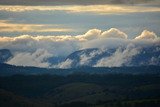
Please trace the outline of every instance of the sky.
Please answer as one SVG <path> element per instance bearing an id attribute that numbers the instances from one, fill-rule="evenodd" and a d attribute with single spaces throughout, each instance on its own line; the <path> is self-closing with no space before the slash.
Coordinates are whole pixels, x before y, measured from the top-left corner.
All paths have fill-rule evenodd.
<path id="1" fill-rule="evenodd" d="M 83 34 L 89 30 L 97 28 L 97 29 L 106 30 L 112 28 L 116 28 L 121 30 L 128 34 L 129 38 L 133 38 L 141 33 L 145 29 L 155 32 L 156 34 L 160 34 L 160 19 L 159 21 L 160 13 L 160 4 L 159 0 L 57 0 L 44 0 L 29 0 L 0 0 L 0 36 L 18 36 L 26 34 L 31 35 L 71 35 L 73 36 Z"/>
<path id="2" fill-rule="evenodd" d="M 34 53 L 38 53 L 41 52 L 49 57 L 52 53 L 56 56 L 66 56 L 75 51 L 80 49 L 93 47 L 94 44 L 90 41 L 96 38 L 111 37 L 115 38 L 116 37 L 123 39 L 131 40 L 146 39 L 152 39 L 159 38 L 160 34 L 160 0 L 44 0 L 26 0 L 0 0 L 0 49 L 5 48 L 10 49 L 16 55 L 20 53 L 19 57 L 24 55 L 28 55 L 27 58 Z M 12 63 L 17 61 L 13 60 Z M 99 44 L 98 42 L 95 43 Z"/>

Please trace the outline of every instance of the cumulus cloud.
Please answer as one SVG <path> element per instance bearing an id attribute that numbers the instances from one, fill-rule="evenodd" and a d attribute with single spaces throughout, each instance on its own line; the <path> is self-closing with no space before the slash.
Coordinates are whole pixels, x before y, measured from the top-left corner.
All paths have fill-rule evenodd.
<path id="1" fill-rule="evenodd" d="M 97 39 L 112 38 L 123 39 L 127 39 L 127 35 L 123 32 L 115 28 L 112 28 L 103 32 L 101 30 L 97 29 L 92 29 L 88 31 L 88 32 L 83 35 L 82 35 L 77 38 L 81 38 L 83 40 L 92 40 Z"/>
<path id="2" fill-rule="evenodd" d="M 100 37 L 101 33 L 101 30 L 97 29 L 92 29 L 90 30 L 86 33 L 79 38 L 81 38 L 89 40 L 98 39 L 96 38 Z"/>
<path id="3" fill-rule="evenodd" d="M 154 32 L 150 32 L 150 31 L 145 30 L 141 33 L 142 34 L 138 36 L 134 39 L 156 39 L 157 37 L 157 36 Z"/>
<path id="4" fill-rule="evenodd" d="M 103 38 L 118 38 L 127 39 L 127 35 L 123 32 L 117 29 L 113 28 L 111 28 L 111 29 L 102 33 L 101 36 Z"/>
<path id="5" fill-rule="evenodd" d="M 50 57 L 52 56 L 49 55 L 54 55 L 51 57 L 61 57 L 65 57 L 74 52 L 81 49 L 91 48 L 108 49 L 112 48 L 125 47 L 129 45 L 127 44 L 133 44 L 135 47 L 142 46 L 160 45 L 160 39 L 153 32 L 145 31 L 139 36 L 135 39 L 127 39 L 127 35 L 123 32 L 117 29 L 113 28 L 110 29 L 105 31 L 102 31 L 98 29 L 92 29 L 90 30 L 86 33 L 82 35 L 77 35 L 73 36 L 69 35 L 54 36 L 37 36 L 25 35 L 14 37 L 0 37 L 0 49 L 9 49 L 14 54 L 14 58 L 7 63 L 12 64 L 19 65 L 23 65 L 27 66 L 28 65 L 45 67 L 51 65 L 47 62 L 46 62 L 42 60 Z M 126 62 L 125 58 L 130 58 L 130 57 L 135 55 L 136 53 L 136 49 L 138 48 L 132 48 L 128 47 L 126 51 L 123 51 L 119 49 L 115 54 L 116 55 L 109 58 L 109 59 L 105 64 L 106 66 L 109 62 L 116 66 L 124 65 L 123 64 L 123 62 Z M 81 57 L 81 65 L 84 65 L 88 63 L 88 62 L 95 54 L 87 56 L 83 55 Z M 39 55 L 43 57 L 35 57 L 39 51 L 39 50 L 44 49 L 45 49 L 45 52 L 41 52 L 45 55 Z M 73 62 L 69 60 L 68 61 L 61 64 L 59 65 L 63 65 L 60 67 L 68 66 Z M 122 61 L 118 62 L 115 64 L 113 64 L 114 58 L 118 58 L 114 56 L 118 56 Z M 26 59 L 26 63 L 21 60 L 22 58 L 20 57 L 25 56 L 24 59 Z M 100 63 L 104 62 L 105 58 L 104 60 L 99 61 Z M 151 40 L 145 38 L 152 38 Z M 129 56 L 125 55 L 127 54 L 131 55 Z M 138 39 L 137 38 L 141 38 L 140 40 Z M 131 52 L 133 53 L 128 53 Z"/>

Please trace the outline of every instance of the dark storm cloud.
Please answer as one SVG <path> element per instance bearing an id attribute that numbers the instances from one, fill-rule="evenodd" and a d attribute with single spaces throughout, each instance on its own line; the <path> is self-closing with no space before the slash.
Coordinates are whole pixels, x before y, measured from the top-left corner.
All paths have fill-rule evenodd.
<path id="1" fill-rule="evenodd" d="M 159 0 L 0 0 L 0 4 L 3 5 L 88 5 L 103 4 L 130 4 L 145 3 L 150 3 L 159 2 Z"/>

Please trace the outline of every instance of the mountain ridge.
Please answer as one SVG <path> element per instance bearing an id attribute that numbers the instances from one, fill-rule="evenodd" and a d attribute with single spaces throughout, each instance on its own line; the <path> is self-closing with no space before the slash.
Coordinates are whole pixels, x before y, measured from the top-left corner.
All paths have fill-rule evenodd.
<path id="1" fill-rule="evenodd" d="M 89 67 L 85 66 L 85 67 L 72 68 L 68 69 L 54 68 L 45 68 L 31 67 L 17 66 L 5 64 L 1 63 L 0 66 L 1 70 L 0 71 L 0 76 L 4 76 L 21 75 L 44 75 L 42 74 L 51 75 L 64 75 L 62 76 L 73 74 L 103 74 L 101 75 L 106 74 L 160 74 L 160 66 L 144 66 L 120 67 L 110 67 L 112 68 L 106 67 Z"/>

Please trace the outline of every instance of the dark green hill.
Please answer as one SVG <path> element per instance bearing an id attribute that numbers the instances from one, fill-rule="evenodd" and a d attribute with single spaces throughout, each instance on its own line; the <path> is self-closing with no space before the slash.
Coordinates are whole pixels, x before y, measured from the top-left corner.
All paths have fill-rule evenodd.
<path id="1" fill-rule="evenodd" d="M 16 66 L 0 63 L 0 76 L 10 76 L 19 74 L 26 75 L 41 75 L 45 74 L 54 75 L 62 75 L 79 74 L 83 73 L 92 74 L 160 74 L 160 66 L 141 66 L 125 67 L 114 67 L 110 68 L 104 67 L 84 67 L 68 69 L 64 69 L 48 68 L 44 68 L 30 67 Z"/>
<path id="2" fill-rule="evenodd" d="M 56 107 L 112 107 L 159 107 L 160 95 L 160 75 L 154 74 L 102 74 L 93 74 L 79 73 L 77 74 L 73 74 L 65 76 L 55 75 L 17 75 L 4 77 L 0 77 L 0 83 L 1 95 L 0 100 L 1 104 L 8 104 L 10 105 L 17 104 L 21 106 L 14 106 L 16 107 L 22 107 L 23 105 L 36 107 L 37 105 L 41 105 L 38 107 L 49 107 L 47 106 Z M 1 107 L 7 107 L 6 105 Z"/>
<path id="3" fill-rule="evenodd" d="M 66 103 L 76 101 L 81 101 L 86 102 L 84 101 L 91 103 L 94 101 L 92 100 L 96 101 L 105 99 L 105 95 L 102 94 L 104 94 L 103 91 L 104 88 L 96 84 L 88 83 L 79 83 L 75 82 L 75 83 L 66 84 L 56 88 L 46 94 L 45 93 L 45 98 L 50 99 L 47 101 L 58 103 L 62 103 L 60 102 Z"/>
<path id="4" fill-rule="evenodd" d="M 21 96 L 16 95 L 11 92 L 6 91 L 2 89 L 0 89 L 0 107 L 44 107 L 44 104 L 43 104 L 39 102 L 34 102 L 28 99 Z M 47 105 L 46 105 L 46 106 L 50 107 Z"/>

